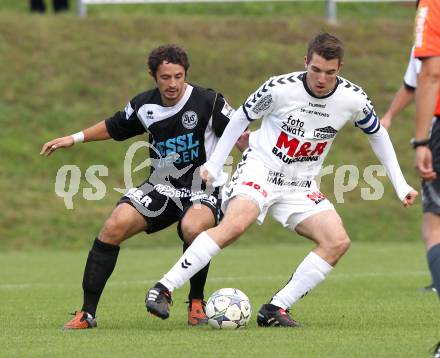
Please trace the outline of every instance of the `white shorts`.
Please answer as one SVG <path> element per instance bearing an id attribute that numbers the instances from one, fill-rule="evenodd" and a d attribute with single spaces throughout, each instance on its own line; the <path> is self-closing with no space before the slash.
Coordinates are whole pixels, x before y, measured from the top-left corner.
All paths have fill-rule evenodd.
<path id="1" fill-rule="evenodd" d="M 236 171 L 227 185 L 224 186 L 222 192 L 222 210 L 224 213 L 230 199 L 237 196 L 246 196 L 252 199 L 258 204 L 260 211 L 257 221 L 258 224 L 262 224 L 269 211 L 272 217 L 284 226 L 294 230 L 297 225 L 305 219 L 319 212 L 329 210 L 335 210 L 333 205 L 319 190 L 314 180 L 294 180 L 288 179 L 281 173 L 273 171 L 266 167 L 260 162 L 248 158 L 239 163 Z"/>

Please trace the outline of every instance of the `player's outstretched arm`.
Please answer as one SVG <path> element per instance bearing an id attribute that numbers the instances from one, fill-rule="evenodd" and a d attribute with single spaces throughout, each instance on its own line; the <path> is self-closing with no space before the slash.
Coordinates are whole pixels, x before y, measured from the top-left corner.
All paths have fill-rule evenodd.
<path id="1" fill-rule="evenodd" d="M 385 168 L 388 176 L 394 188 L 397 195 L 405 207 L 411 206 L 418 194 L 412 187 L 407 184 L 400 167 L 392 144 L 387 132 L 381 125 L 378 131 L 372 134 L 368 134 L 368 139 L 373 150 L 376 156 Z"/>
<path id="2" fill-rule="evenodd" d="M 64 136 L 66 137 L 62 137 L 54 139 L 44 144 L 40 152 L 40 155 L 48 156 L 50 155 L 56 150 L 60 148 L 66 148 L 70 147 L 74 144 L 74 140 L 73 136 Z"/>
<path id="3" fill-rule="evenodd" d="M 204 181 L 209 184 L 213 184 L 215 186 L 222 186 L 227 179 L 222 171 L 225 162 L 234 145 L 248 126 L 249 122 L 242 109 L 240 107 L 234 114 L 225 129 L 213 153 L 208 161 L 201 167 L 201 176 Z"/>
<path id="4" fill-rule="evenodd" d="M 76 133 L 72 135 L 57 138 L 50 141 L 44 144 L 41 150 L 40 155 L 49 156 L 56 150 L 60 148 L 68 148 L 79 142 L 88 142 L 92 141 L 105 140 L 110 138 L 107 128 L 105 124 L 105 121 L 101 121 L 93 126 L 86 129 L 81 132 Z"/>

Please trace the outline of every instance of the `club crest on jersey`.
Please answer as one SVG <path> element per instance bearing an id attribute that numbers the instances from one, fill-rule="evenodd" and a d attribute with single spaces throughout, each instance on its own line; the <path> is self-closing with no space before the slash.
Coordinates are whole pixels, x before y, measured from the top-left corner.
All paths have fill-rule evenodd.
<path id="1" fill-rule="evenodd" d="M 198 118 L 197 114 L 193 111 L 186 111 L 182 116 L 182 125 L 187 129 L 191 129 L 195 128 L 198 122 Z"/>
<path id="2" fill-rule="evenodd" d="M 314 133 L 314 137 L 317 139 L 331 139 L 335 137 L 338 132 L 337 130 L 330 126 L 326 126 L 328 127 L 319 128 L 315 129 Z"/>

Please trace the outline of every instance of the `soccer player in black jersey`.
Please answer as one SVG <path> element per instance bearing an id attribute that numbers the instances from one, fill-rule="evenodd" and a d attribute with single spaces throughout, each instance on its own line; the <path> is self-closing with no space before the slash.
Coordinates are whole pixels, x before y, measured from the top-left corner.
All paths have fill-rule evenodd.
<path id="1" fill-rule="evenodd" d="M 40 154 L 48 156 L 59 148 L 68 148 L 76 143 L 110 139 L 120 141 L 145 133 L 149 133 L 150 157 L 154 164 L 147 180 L 139 187 L 130 189 L 120 201 L 102 228 L 89 253 L 84 273 L 83 282 L 84 299 L 81 311 L 75 313 L 74 318 L 63 326 L 67 329 L 78 329 L 91 328 L 97 325 L 95 316 L 99 299 L 116 263 L 120 244 L 125 240 L 142 231 L 153 233 L 178 222 L 178 232 L 183 242 L 184 252 L 198 234 L 216 225 L 219 218 L 219 205 L 218 190 L 207 188 L 199 179 L 199 167 L 208 159 L 234 111 L 220 93 L 185 82 L 189 64 L 187 55 L 183 49 L 175 45 L 166 45 L 153 49 L 148 58 L 148 68 L 158 87 L 139 94 L 129 101 L 125 109 L 81 132 L 52 140 L 44 144 Z M 209 264 L 192 279 L 189 295 L 188 325 L 203 324 L 207 322 L 204 310 L 203 292 Z M 247 132 L 237 141 L 237 147 L 242 151 L 247 145 Z"/>

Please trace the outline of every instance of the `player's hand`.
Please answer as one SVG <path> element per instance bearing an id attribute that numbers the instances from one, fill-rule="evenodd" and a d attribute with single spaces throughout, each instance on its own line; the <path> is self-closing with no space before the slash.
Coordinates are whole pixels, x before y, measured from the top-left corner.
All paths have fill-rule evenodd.
<path id="1" fill-rule="evenodd" d="M 432 153 L 428 146 L 420 146 L 416 148 L 416 160 L 415 165 L 417 170 L 420 177 L 426 181 L 431 181 L 436 179 L 436 173 L 433 168 Z"/>
<path id="2" fill-rule="evenodd" d="M 203 181 L 208 185 L 212 185 L 212 184 L 215 180 L 215 179 L 204 165 L 203 164 L 200 168 L 200 175 Z"/>
<path id="3" fill-rule="evenodd" d="M 235 144 L 237 148 L 238 149 L 242 152 L 244 152 L 249 146 L 249 136 L 251 132 L 249 129 L 246 129 L 240 136 Z"/>
<path id="4" fill-rule="evenodd" d="M 405 196 L 405 197 L 402 201 L 404 207 L 407 208 L 413 205 L 413 204 L 415 200 L 418 195 L 418 192 L 413 189 Z"/>
<path id="5" fill-rule="evenodd" d="M 75 144 L 74 143 L 73 137 L 69 135 L 64 137 L 57 138 L 48 142 L 44 144 L 41 150 L 40 155 L 48 156 L 50 155 L 56 150 L 60 148 L 66 148 L 70 147 Z"/>
<path id="6" fill-rule="evenodd" d="M 385 114 L 380 121 L 381 125 L 386 129 L 388 130 L 390 128 L 392 121 L 390 116 L 386 114 Z"/>

